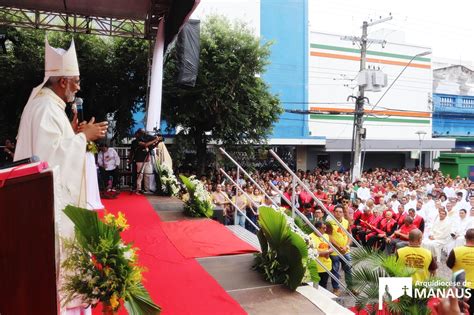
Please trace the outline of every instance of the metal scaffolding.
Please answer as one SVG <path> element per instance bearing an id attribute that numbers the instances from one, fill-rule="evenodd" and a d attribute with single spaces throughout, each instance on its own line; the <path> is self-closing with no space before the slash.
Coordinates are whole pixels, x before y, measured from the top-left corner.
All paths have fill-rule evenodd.
<path id="1" fill-rule="evenodd" d="M 0 6 L 0 25 L 7 25 L 15 27 L 29 28 L 69 32 L 110 36 L 146 38 L 151 38 L 155 36 L 156 32 L 151 30 L 156 29 L 158 20 L 155 18 L 161 14 L 154 14 L 145 20 L 140 20 L 127 18 L 123 19 L 108 17 L 89 16 L 73 13 L 52 12 L 48 11 Z"/>

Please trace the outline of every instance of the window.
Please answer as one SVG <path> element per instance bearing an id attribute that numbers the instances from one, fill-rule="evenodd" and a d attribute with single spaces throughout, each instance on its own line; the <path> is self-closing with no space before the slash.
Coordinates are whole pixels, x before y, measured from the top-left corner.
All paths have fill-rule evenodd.
<path id="1" fill-rule="evenodd" d="M 454 97 L 440 97 L 440 106 L 447 107 L 454 107 L 455 101 L 454 102 Z"/>

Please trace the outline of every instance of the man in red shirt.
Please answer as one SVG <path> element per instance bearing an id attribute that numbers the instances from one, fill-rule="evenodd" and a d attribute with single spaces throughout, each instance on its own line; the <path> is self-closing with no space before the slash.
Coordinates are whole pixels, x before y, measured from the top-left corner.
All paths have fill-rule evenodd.
<path id="1" fill-rule="evenodd" d="M 375 236 L 376 238 L 379 233 L 379 229 L 381 221 L 384 219 L 381 208 L 375 207 L 374 206 L 373 215 L 369 220 L 368 222 L 362 222 L 363 226 L 367 227 L 366 228 L 366 233 L 364 243 L 369 247 L 373 246 L 372 242 Z"/>
<path id="2" fill-rule="evenodd" d="M 356 199 L 354 203 L 354 212 L 352 218 L 351 227 L 350 225 L 351 232 L 354 238 L 357 238 L 357 235 L 360 229 L 361 229 L 360 224 L 360 220 L 363 213 L 362 209 L 366 206 L 360 206 L 360 199 Z"/>
<path id="3" fill-rule="evenodd" d="M 380 222 L 378 228 L 375 230 L 377 234 L 370 238 L 368 242 L 368 246 L 374 246 L 380 250 L 380 251 L 384 251 L 386 246 L 387 241 L 386 240 L 391 237 L 397 228 L 397 224 L 395 219 L 393 217 L 393 211 L 386 211 L 384 217 Z"/>
<path id="4" fill-rule="evenodd" d="M 367 244 L 366 235 L 371 232 L 371 223 L 374 223 L 373 205 L 373 201 L 369 200 L 366 205 L 364 209 L 364 211 L 360 217 L 359 229 L 357 232 L 357 239 L 363 244 L 361 245 L 365 245 Z M 368 202 L 371 201 L 370 203 Z"/>
<path id="5" fill-rule="evenodd" d="M 326 206 L 330 203 L 329 202 L 328 196 L 323 190 L 321 185 L 317 185 L 316 189 L 317 189 L 315 193 L 314 191 L 314 195 Z"/>
<path id="6" fill-rule="evenodd" d="M 404 247 L 408 245 L 409 235 L 410 231 L 417 228 L 413 223 L 412 217 L 406 216 L 404 220 L 404 224 L 400 228 L 394 232 L 392 236 L 387 239 L 387 251 L 389 255 L 395 252 L 395 250 Z"/>
<path id="7" fill-rule="evenodd" d="M 397 211 L 399 211 L 394 215 L 394 219 L 397 221 L 397 225 L 400 227 L 403 225 L 404 221 L 405 218 L 408 214 L 404 212 L 404 205 L 402 204 L 401 203 L 398 207 Z"/>
<path id="8" fill-rule="evenodd" d="M 408 214 L 413 220 L 413 224 L 422 232 L 424 232 L 424 225 L 425 225 L 423 217 L 422 217 L 416 213 L 415 209 L 411 208 L 410 208 L 408 212 Z"/>
<path id="9" fill-rule="evenodd" d="M 313 203 L 313 199 L 311 195 L 305 190 L 303 189 L 300 193 L 299 195 L 300 211 L 305 212 L 305 211 L 308 212 L 312 213 L 314 212 Z"/>
<path id="10" fill-rule="evenodd" d="M 381 182 L 377 182 L 372 190 L 373 194 L 373 197 L 375 205 L 381 204 L 380 203 L 380 201 L 385 197 L 386 191 L 383 187 Z"/>

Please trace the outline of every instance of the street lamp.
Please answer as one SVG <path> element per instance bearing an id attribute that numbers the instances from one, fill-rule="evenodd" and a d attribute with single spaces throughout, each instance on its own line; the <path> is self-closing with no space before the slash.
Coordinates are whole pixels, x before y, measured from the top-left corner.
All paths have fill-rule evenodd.
<path id="1" fill-rule="evenodd" d="M 371 109 L 372 110 L 376 107 L 387 93 L 392 87 L 395 83 L 408 67 L 415 59 L 415 58 L 424 56 L 428 55 L 432 53 L 431 50 L 427 50 L 429 51 L 425 51 L 413 56 L 405 66 L 395 79 L 391 84 L 385 91 L 384 93 L 376 103 Z"/>
<path id="2" fill-rule="evenodd" d="M 424 131 L 421 130 L 414 133 L 417 134 L 419 139 L 419 168 L 421 174 L 422 168 L 422 142 L 427 133 L 428 132 Z"/>

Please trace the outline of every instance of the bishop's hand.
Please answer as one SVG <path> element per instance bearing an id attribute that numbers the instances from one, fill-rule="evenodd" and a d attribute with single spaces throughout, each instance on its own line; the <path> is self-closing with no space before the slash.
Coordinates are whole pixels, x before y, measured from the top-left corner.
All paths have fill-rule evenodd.
<path id="1" fill-rule="evenodd" d="M 104 138 L 106 134 L 108 126 L 108 124 L 106 121 L 97 123 L 95 123 L 95 119 L 93 116 L 92 118 L 89 122 L 84 124 L 80 124 L 78 127 L 79 132 L 83 132 L 85 134 L 87 141 L 94 141 L 98 139 Z"/>

